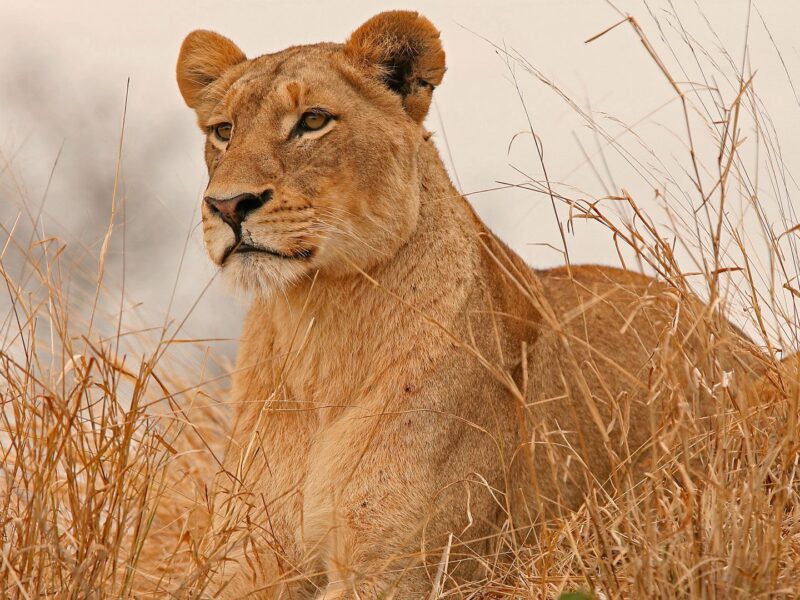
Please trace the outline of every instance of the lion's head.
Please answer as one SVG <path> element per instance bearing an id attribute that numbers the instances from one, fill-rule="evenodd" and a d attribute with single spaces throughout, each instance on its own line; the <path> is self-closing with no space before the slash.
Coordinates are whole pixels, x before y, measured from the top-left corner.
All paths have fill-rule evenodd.
<path id="1" fill-rule="evenodd" d="M 418 150 L 426 135 L 422 123 L 430 104 L 433 87 L 441 82 L 445 68 L 439 33 L 428 20 L 412 11 L 379 14 L 357 29 L 346 43 L 299 46 L 248 60 L 236 44 L 216 33 L 201 30 L 189 34 L 183 43 L 177 65 L 178 86 L 187 104 L 196 111 L 200 128 L 206 133 L 205 155 L 210 179 L 202 205 L 204 239 L 209 255 L 235 283 L 247 289 L 268 292 L 314 274 L 335 276 L 369 267 L 391 258 L 415 230 L 419 209 Z"/>

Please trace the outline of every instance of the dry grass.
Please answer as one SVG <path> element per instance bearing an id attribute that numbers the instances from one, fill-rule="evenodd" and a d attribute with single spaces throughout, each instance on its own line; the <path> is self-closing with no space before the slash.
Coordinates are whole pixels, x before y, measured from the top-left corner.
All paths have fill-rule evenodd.
<path id="1" fill-rule="evenodd" d="M 781 157 L 774 127 L 765 114 L 747 61 L 716 62 L 688 34 L 679 37 L 666 58 L 635 19 L 626 17 L 590 43 L 629 27 L 673 90 L 680 109 L 673 129 L 686 143 L 682 162 L 651 154 L 637 140 L 627 146 L 522 57 L 506 52 L 509 65 L 533 75 L 571 104 L 608 152 L 618 153 L 655 192 L 661 217 L 644 210 L 622 184 L 600 198 L 575 193 L 543 177 L 514 183 L 569 209 L 562 235 L 580 218 L 601 224 L 615 240 L 623 264 L 648 271 L 671 286 L 678 301 L 677 316 L 699 332 L 708 365 L 684 364 L 686 371 L 707 378 L 698 385 L 704 402 L 713 403 L 715 414 L 706 428 L 697 424 L 697 393 L 678 387 L 672 359 L 654 357 L 652 395 L 665 400 L 667 418 L 653 429 L 652 460 L 644 482 L 595 491 L 579 511 L 541 525 L 524 544 L 508 528 L 498 533 L 495 555 L 481 558 L 487 567 L 485 580 L 437 596 L 550 598 L 577 588 L 605 598 L 796 597 L 800 594 L 800 360 L 780 361 L 798 348 L 797 220 L 789 195 L 798 189 Z M 122 310 L 104 312 L 119 292 L 105 283 L 102 253 L 90 279 L 97 293 L 81 296 L 80 273 L 65 261 L 60 241 L 36 239 L 36 216 L 31 216 L 30 240 L 17 225 L 5 232 L 0 269 L 13 308 L 5 318 L 0 349 L 2 554 L 0 592 L 3 597 L 117 597 L 163 595 L 169 590 L 202 591 L 207 570 L 223 559 L 229 539 L 203 548 L 203 507 L 213 502 L 212 474 L 218 470 L 228 417 L 220 403 L 225 386 L 202 343 L 177 339 L 175 325 L 144 331 L 121 322 Z M 719 315 L 740 314 L 746 308 L 747 320 L 736 319 L 754 340 L 765 375 L 735 397 L 714 363 L 723 341 L 717 337 Z M 26 261 L 19 277 L 9 268 L 12 254 Z M 704 298 L 716 311 L 695 310 L 694 295 Z M 450 566 L 443 561 L 438 580 L 446 581 Z M 694 63 L 686 65 L 679 56 L 688 49 Z M 679 83 L 683 80 L 705 78 L 705 85 Z M 681 351 L 675 343 L 663 353 Z M 601 155 L 586 159 L 602 165 Z"/>

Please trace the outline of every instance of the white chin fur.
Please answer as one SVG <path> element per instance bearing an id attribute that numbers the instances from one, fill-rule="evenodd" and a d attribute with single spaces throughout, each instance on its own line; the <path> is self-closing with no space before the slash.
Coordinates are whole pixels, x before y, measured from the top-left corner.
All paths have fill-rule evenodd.
<path id="1" fill-rule="evenodd" d="M 264 297 L 268 297 L 293 285 L 306 274 L 306 269 L 304 264 L 289 260 L 265 256 L 254 256 L 250 255 L 243 257 L 233 255 L 222 269 L 222 278 L 227 287 L 234 292 L 243 292 Z"/>

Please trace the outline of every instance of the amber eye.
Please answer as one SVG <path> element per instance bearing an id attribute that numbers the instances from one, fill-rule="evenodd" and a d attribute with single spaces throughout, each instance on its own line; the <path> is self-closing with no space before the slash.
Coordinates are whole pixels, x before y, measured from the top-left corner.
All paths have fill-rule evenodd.
<path id="1" fill-rule="evenodd" d="M 221 123 L 214 126 L 213 129 L 214 134 L 219 140 L 223 142 L 227 142 L 230 140 L 232 128 L 232 124 L 228 123 Z"/>
<path id="2" fill-rule="evenodd" d="M 319 112 L 306 112 L 301 119 L 302 129 L 309 131 L 315 131 L 320 129 L 326 125 L 331 119 L 330 115 Z"/>

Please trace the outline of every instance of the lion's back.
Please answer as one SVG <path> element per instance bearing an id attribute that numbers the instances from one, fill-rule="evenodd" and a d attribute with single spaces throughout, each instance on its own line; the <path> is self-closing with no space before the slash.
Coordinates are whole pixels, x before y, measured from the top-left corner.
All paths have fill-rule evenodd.
<path id="1" fill-rule="evenodd" d="M 531 348 L 528 365 L 529 432 L 532 438 L 549 443 L 537 449 L 538 455 L 549 457 L 535 461 L 539 492 L 562 506 L 576 507 L 581 502 L 587 479 L 602 483 L 621 480 L 610 476 L 614 470 L 619 475 L 631 466 L 640 471 L 640 459 L 652 457 L 654 437 L 673 430 L 684 406 L 696 408 L 695 417 L 708 417 L 717 407 L 709 391 L 735 372 L 735 378 L 749 379 L 758 368 L 752 344 L 740 331 L 707 308 L 702 302 L 650 277 L 621 269 L 596 266 L 572 266 L 535 272 L 552 315 L 544 314 L 540 337 Z"/>

